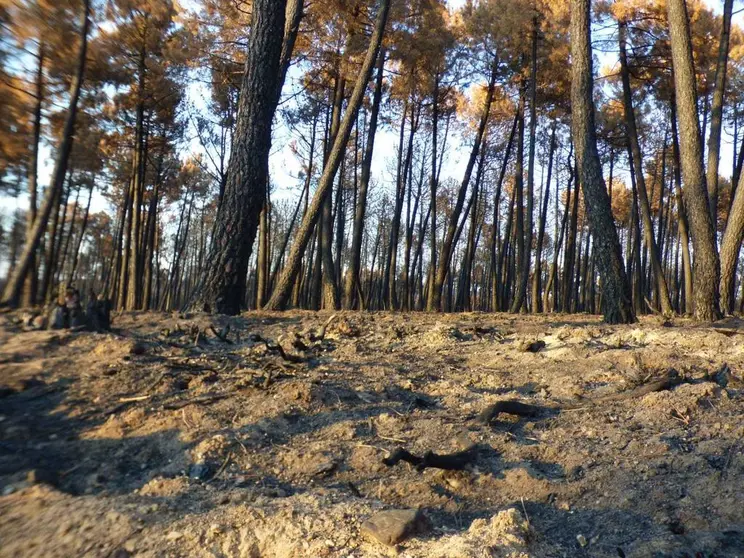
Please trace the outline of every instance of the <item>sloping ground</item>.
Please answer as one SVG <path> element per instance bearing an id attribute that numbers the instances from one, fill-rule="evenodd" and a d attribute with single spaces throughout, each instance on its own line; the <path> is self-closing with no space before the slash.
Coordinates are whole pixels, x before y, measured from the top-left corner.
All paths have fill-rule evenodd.
<path id="1" fill-rule="evenodd" d="M 337 557 L 628 556 L 744 556 L 744 384 L 744 331 L 737 320 L 699 327 L 679 319 L 669 325 L 650 318 L 635 326 L 607 326 L 588 316 L 549 316 L 389 314 L 339 314 L 321 333 L 331 314 L 294 312 L 213 319 L 206 315 L 128 314 L 116 317 L 112 334 L 25 331 L 5 314 L 0 339 L 0 556 L 160 556 Z M 362 535 L 361 523 L 381 510 L 422 508 L 431 526 L 391 549 Z M 415 454 L 456 452 L 473 445 L 472 460 L 463 471 L 418 470 L 403 461 L 389 468 L 382 461 L 400 446 Z M 489 403 L 515 399 L 544 408 L 534 418 L 502 414 L 486 426 L 477 416 Z M 643 394 L 644 387 L 674 368 L 680 378 L 670 388 Z M 278 340 L 286 350 L 284 358 L 272 344 Z"/>

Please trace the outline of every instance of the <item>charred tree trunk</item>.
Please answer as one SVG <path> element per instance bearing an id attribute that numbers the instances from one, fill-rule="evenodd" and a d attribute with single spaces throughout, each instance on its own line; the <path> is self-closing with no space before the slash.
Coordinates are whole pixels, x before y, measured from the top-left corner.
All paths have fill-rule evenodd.
<path id="1" fill-rule="evenodd" d="M 43 234 L 47 227 L 50 215 L 55 206 L 54 200 L 59 198 L 67 173 L 67 167 L 74 139 L 74 132 L 78 105 L 86 68 L 86 59 L 90 18 L 90 0 L 84 0 L 80 24 L 80 43 L 76 68 L 70 87 L 70 98 L 66 117 L 62 132 L 62 138 L 57 154 L 50 187 L 46 191 L 45 198 L 33 226 L 28 235 L 21 255 L 4 288 L 1 303 L 5 305 L 15 306 L 19 304 L 24 282 L 29 271 Z"/>
<path id="2" fill-rule="evenodd" d="M 627 25 L 623 19 L 618 22 L 619 34 L 619 48 L 621 67 L 621 74 L 623 89 L 624 119 L 630 145 L 630 153 L 635 173 L 636 185 L 644 231 L 644 236 L 658 292 L 661 310 L 664 315 L 671 315 L 673 312 L 668 288 L 661 264 L 661 260 L 657 244 L 654 237 L 654 231 L 649 200 L 647 193 L 643 169 L 643 160 L 639 142 L 634 111 L 626 49 Z"/>
<path id="3" fill-rule="evenodd" d="M 283 309 L 289 297 L 295 277 L 300 267 L 301 260 L 318 219 L 323 198 L 331 188 L 355 122 L 369 80 L 379 53 L 389 10 L 390 0 L 381 0 L 374 29 L 366 56 L 363 63 L 341 124 L 311 204 L 298 230 L 297 236 L 287 259 L 287 264 L 265 309 L 274 310 Z"/>
<path id="4" fill-rule="evenodd" d="M 622 259 L 621 250 L 597 151 L 594 118 L 592 61 L 590 38 L 590 0 L 572 0 L 571 21 L 572 83 L 571 91 L 572 103 L 572 124 L 577 163 L 595 248 L 598 254 L 597 263 L 603 283 L 603 311 L 605 320 L 609 323 L 630 323 L 636 321 L 631 307 L 630 291 Z"/>
<path id="5" fill-rule="evenodd" d="M 703 167 L 703 153 L 697 109 L 696 80 L 693 62 L 689 23 L 685 0 L 668 0 L 668 9 L 677 114 L 679 120 L 681 167 L 685 184 L 683 194 L 691 229 L 694 253 L 694 279 L 695 317 L 702 321 L 712 321 L 720 317 L 719 304 L 720 265 L 716 249 L 716 236 L 710 210 Z"/>
<path id="6" fill-rule="evenodd" d="M 532 284 L 532 297 L 533 311 L 538 312 L 543 312 L 544 310 L 541 297 L 542 267 L 541 263 L 543 246 L 547 219 L 547 213 L 550 195 L 550 187 L 552 175 L 553 159 L 556 142 L 556 122 L 553 122 L 549 149 L 548 160 L 547 176 L 544 188 L 541 213 L 539 219 L 534 272 Z"/>
<path id="7" fill-rule="evenodd" d="M 271 142 L 272 121 L 278 101 L 277 91 L 280 83 L 280 59 L 283 46 L 286 0 L 253 0 L 252 20 L 234 138 L 223 202 L 219 208 L 204 276 L 193 305 L 204 309 L 227 314 L 239 314 L 245 294 L 248 265 L 258 225 L 259 216 L 265 202 L 265 187 L 268 180 L 268 160 Z"/>
<path id="8" fill-rule="evenodd" d="M 345 308 L 350 309 L 356 309 L 358 300 L 357 293 L 360 277 L 361 250 L 366 212 L 368 191 L 371 173 L 372 158 L 382 96 L 385 54 L 381 48 L 377 61 L 377 72 L 370 117 L 364 153 L 362 161 L 361 176 L 355 209 L 352 236 L 352 242 L 348 273 L 345 288 Z"/>
<path id="9" fill-rule="evenodd" d="M 470 154 L 463 179 L 461 183 L 456 202 L 451 215 L 443 245 L 429 298 L 428 311 L 439 311 L 441 304 L 442 289 L 447 274 L 452 254 L 454 238 L 470 180 L 485 133 L 494 93 L 499 58 L 495 57 L 492 64 L 488 88 L 484 105 L 478 128 Z"/>

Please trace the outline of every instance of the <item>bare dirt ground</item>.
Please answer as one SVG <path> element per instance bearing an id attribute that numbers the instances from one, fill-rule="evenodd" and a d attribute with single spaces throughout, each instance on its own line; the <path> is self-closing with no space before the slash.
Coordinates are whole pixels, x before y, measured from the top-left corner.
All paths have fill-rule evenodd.
<path id="1" fill-rule="evenodd" d="M 338 314 L 321 336 L 330 313 L 293 312 L 282 314 L 251 313 L 237 318 L 144 313 L 116 316 L 113 332 L 105 334 L 23 330 L 15 314 L 0 315 L 0 391 L 0 557 L 53 556 L 439 557 L 662 557 L 744 556 L 744 324 L 735 320 L 704 325 L 647 318 L 635 326 L 607 326 L 585 315 L 537 317 L 484 314 Z M 430 524 L 391 549 L 366 536 L 361 524 L 373 515 L 388 509 L 421 509 Z M 471 447 L 465 470 L 417 469 L 404 461 L 388 467 L 382 461 L 401 446 L 416 455 L 453 453 Z M 489 404 L 512 399 L 542 407 L 536 417 L 500 415 L 487 425 L 477 417 Z M 674 370 L 678 379 L 649 393 L 644 387 Z M 284 358 L 272 345 L 278 340 L 286 350 Z"/>

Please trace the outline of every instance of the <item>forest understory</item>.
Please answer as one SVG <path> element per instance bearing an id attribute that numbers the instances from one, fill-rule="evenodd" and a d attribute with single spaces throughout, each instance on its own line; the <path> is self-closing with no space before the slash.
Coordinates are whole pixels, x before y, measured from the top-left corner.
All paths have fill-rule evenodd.
<path id="1" fill-rule="evenodd" d="M 125 313 L 115 316 L 112 332 L 24 331 L 21 313 L 0 315 L 0 556 L 262 556 L 558 557 L 741 556 L 744 548 L 744 406 L 744 322 L 733 318 L 711 324 L 647 317 L 633 325 L 608 326 L 588 315 L 328 313 L 296 312 L 250 313 L 235 317 L 160 313 Z M 418 510 L 417 530 L 390 523 L 376 533 L 397 546 L 381 544 L 365 522 L 388 510 Z M 400 448 L 424 460 L 420 467 L 393 458 Z"/>

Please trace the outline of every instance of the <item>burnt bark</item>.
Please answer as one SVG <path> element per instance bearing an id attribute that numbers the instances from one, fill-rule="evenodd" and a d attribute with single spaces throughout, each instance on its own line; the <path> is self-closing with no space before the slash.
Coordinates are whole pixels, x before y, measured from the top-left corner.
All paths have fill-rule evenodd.
<path id="1" fill-rule="evenodd" d="M 719 302 L 720 265 L 716 248 L 716 236 L 711 216 L 704 172 L 702 142 L 697 111 L 696 77 L 694 71 L 689 21 L 685 0 L 668 0 L 668 9 L 676 102 L 679 130 L 681 168 L 684 181 L 683 195 L 691 230 L 694 255 L 693 266 L 695 318 L 702 321 L 712 321 L 720 317 Z"/>
<path id="2" fill-rule="evenodd" d="M 245 295 L 248 265 L 257 231 L 259 216 L 265 202 L 265 187 L 268 180 L 268 160 L 271 143 L 271 127 L 278 100 L 277 92 L 280 80 L 280 60 L 283 44 L 286 0 L 254 0 L 252 12 L 252 24 L 237 116 L 237 121 L 223 202 L 218 211 L 210 250 L 202 283 L 198 289 L 193 306 L 225 314 L 239 314 Z"/>
<path id="3" fill-rule="evenodd" d="M 295 277 L 300 268 L 301 260 L 317 222 L 324 197 L 331 188 L 355 122 L 366 89 L 379 53 L 390 5 L 390 0 L 381 0 L 373 32 L 368 49 L 345 113 L 314 196 L 299 228 L 295 241 L 287 258 L 287 263 L 272 295 L 265 308 L 271 310 L 279 310 L 284 308 L 289 298 Z"/>
<path id="4" fill-rule="evenodd" d="M 622 258 L 621 251 L 597 150 L 593 98 L 593 80 L 590 35 L 590 0 L 572 0 L 571 21 L 572 83 L 571 91 L 572 103 L 572 129 L 581 186 L 583 190 L 588 217 L 597 255 L 597 264 L 603 284 L 603 312 L 605 321 L 609 323 L 633 323 L 635 319 L 631 305 L 630 290 Z"/>

